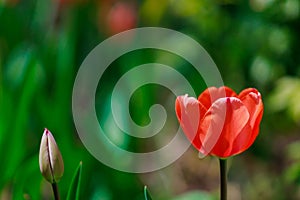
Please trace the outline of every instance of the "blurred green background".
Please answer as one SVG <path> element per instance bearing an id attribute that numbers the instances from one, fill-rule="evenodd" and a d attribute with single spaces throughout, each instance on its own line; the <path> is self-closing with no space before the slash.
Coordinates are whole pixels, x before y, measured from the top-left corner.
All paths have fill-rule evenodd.
<path id="1" fill-rule="evenodd" d="M 110 200 L 119 199 L 143 199 L 143 186 L 147 185 L 154 199 L 208 199 L 217 199 L 219 183 L 218 164 L 215 158 L 198 159 L 197 151 L 191 147 L 180 159 L 164 169 L 155 172 L 143 174 L 133 174 L 120 172 L 105 166 L 92 157 L 79 140 L 73 121 L 71 108 L 73 83 L 81 63 L 91 50 L 99 43 L 112 35 L 124 30 L 137 27 L 155 26 L 173 29 L 188 35 L 200 43 L 209 53 L 219 68 L 225 84 L 238 92 L 247 87 L 256 87 L 262 94 L 265 106 L 265 111 L 261 126 L 260 134 L 253 146 L 247 152 L 230 159 L 229 178 L 229 199 L 300 199 L 300 38 L 300 0 L 187 0 L 133 0 L 129 1 L 107 0 L 96 1 L 80 0 L 48 0 L 44 1 L 28 0 L 0 0 L 0 199 L 52 199 L 51 186 L 42 177 L 39 171 L 38 160 L 39 143 L 45 126 L 52 132 L 61 150 L 65 165 L 65 173 L 58 186 L 63 200 L 66 196 L 73 173 L 79 162 L 83 162 L 80 199 Z M 165 52 L 148 49 L 131 52 L 116 60 L 103 76 L 96 97 L 96 107 L 99 121 L 110 135 L 113 142 L 124 149 L 137 152 L 146 152 L 163 147 L 172 137 L 179 126 L 174 111 L 175 96 L 168 89 L 154 84 L 146 85 L 138 89 L 132 97 L 129 105 L 132 117 L 139 125 L 146 125 L 149 121 L 148 112 L 151 105 L 158 102 L 164 105 L 168 113 L 168 120 L 165 127 L 157 136 L 144 140 L 130 137 L 122 132 L 112 120 L 109 100 L 113 88 L 118 79 L 127 71 L 137 65 L 152 62 L 166 64 L 175 68 L 188 78 L 198 95 L 205 89 L 201 76 L 196 74 L 188 63 L 175 55 Z"/>

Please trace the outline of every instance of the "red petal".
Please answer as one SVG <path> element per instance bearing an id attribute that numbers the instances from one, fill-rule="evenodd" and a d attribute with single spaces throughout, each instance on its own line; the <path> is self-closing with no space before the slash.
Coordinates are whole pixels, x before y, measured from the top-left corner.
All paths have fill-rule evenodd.
<path id="1" fill-rule="evenodd" d="M 249 113 L 246 107 L 238 98 L 234 97 L 228 97 L 224 98 L 221 98 L 214 102 L 211 107 L 207 112 L 202 121 L 200 125 L 200 140 L 204 146 L 200 151 L 201 153 L 215 155 L 219 157 L 227 157 L 231 156 L 232 149 L 237 149 L 233 146 L 236 138 L 242 132 L 244 128 L 247 124 L 249 120 Z"/>
<path id="2" fill-rule="evenodd" d="M 246 125 L 239 134 L 238 134 L 233 143 L 233 147 L 230 154 L 232 156 L 240 153 L 248 149 L 248 144 L 251 139 L 252 133 L 252 129 L 248 122 Z"/>
<path id="3" fill-rule="evenodd" d="M 200 141 L 199 136 L 197 136 L 200 119 L 200 116 L 204 116 L 206 109 L 199 103 L 197 99 L 192 97 L 188 97 L 188 95 L 183 95 L 185 96 L 181 96 L 177 97 L 175 105 L 176 113 L 177 117 L 184 132 L 187 137 L 192 143 L 195 147 L 195 148 L 199 150 L 201 146 L 201 142 Z"/>
<path id="4" fill-rule="evenodd" d="M 246 147 L 247 148 L 251 146 L 256 138 L 259 132 L 259 125 L 261 121 L 263 113 L 263 104 L 260 93 L 255 89 L 253 88 L 249 88 L 244 90 L 239 94 L 239 97 L 243 103 L 247 108 L 250 115 L 250 118 L 249 123 L 252 129 L 251 140 L 250 138 L 249 142 Z"/>
<path id="5" fill-rule="evenodd" d="M 203 91 L 198 98 L 198 99 L 203 106 L 207 109 L 209 109 L 213 102 L 215 102 L 217 99 L 227 97 L 237 97 L 237 95 L 231 88 L 224 86 L 223 86 L 219 88 L 214 87 L 210 87 Z"/>

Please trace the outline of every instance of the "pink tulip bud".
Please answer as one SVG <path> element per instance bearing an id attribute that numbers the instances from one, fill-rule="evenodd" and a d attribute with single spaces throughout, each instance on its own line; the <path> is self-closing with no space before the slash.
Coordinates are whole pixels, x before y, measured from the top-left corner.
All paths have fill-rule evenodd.
<path id="1" fill-rule="evenodd" d="M 51 183 L 55 183 L 59 181 L 61 178 L 63 174 L 64 170 L 64 166 L 62 158 L 62 156 L 53 136 L 49 130 L 45 128 L 41 141 L 40 147 L 39 158 L 39 162 L 40 170 L 45 179 Z"/>

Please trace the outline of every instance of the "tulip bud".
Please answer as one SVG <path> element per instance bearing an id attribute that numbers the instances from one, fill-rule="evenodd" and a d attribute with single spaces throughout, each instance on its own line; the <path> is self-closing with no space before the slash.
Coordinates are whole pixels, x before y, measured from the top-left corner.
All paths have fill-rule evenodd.
<path id="1" fill-rule="evenodd" d="M 59 181 L 63 174 L 64 170 L 64 166 L 61 154 L 53 136 L 49 130 L 45 128 L 41 141 L 39 155 L 39 162 L 40 170 L 45 179 L 51 183 L 55 183 Z"/>

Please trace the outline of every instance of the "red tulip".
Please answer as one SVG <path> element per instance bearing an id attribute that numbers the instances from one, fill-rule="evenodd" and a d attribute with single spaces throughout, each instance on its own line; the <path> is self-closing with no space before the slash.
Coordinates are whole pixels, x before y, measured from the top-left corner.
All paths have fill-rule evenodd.
<path id="1" fill-rule="evenodd" d="M 259 125 L 261 121 L 263 113 L 263 105 L 260 93 L 256 89 L 252 88 L 245 89 L 238 95 L 230 88 L 224 86 L 219 88 L 211 87 L 205 90 L 197 99 L 186 95 L 177 97 L 175 106 L 177 117 L 184 132 L 195 148 L 203 155 L 213 155 L 222 158 L 224 158 L 239 154 L 248 149 L 254 142 L 259 132 Z"/>
<path id="2" fill-rule="evenodd" d="M 136 27 L 137 23 L 137 12 L 133 4 L 122 2 L 118 2 L 111 8 L 107 16 L 107 27 L 110 34 L 116 34 L 126 30 L 132 29 Z"/>

